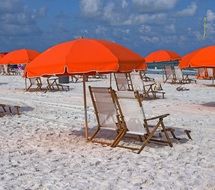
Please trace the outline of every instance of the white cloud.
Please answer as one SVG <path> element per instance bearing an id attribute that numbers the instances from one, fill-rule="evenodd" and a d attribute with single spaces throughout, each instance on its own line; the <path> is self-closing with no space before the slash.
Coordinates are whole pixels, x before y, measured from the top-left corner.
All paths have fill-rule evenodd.
<path id="1" fill-rule="evenodd" d="M 165 31 L 168 33 L 174 33 L 176 31 L 175 26 L 174 24 L 170 24 L 170 25 L 165 26 Z"/>
<path id="2" fill-rule="evenodd" d="M 143 12 L 147 12 L 162 11 L 170 10 L 170 9 L 174 8 L 178 0 L 132 0 L 132 1 L 137 8 Z"/>
<path id="3" fill-rule="evenodd" d="M 101 0 L 81 0 L 81 4 L 80 2 L 82 13 L 83 11 L 84 15 L 89 16 L 98 16 L 100 12 L 100 10 L 102 6 Z"/>
<path id="4" fill-rule="evenodd" d="M 177 11 L 177 16 L 183 16 L 181 17 L 186 16 L 191 16 L 195 15 L 196 11 L 197 11 L 197 7 L 196 3 L 192 2 L 188 7 L 178 12 Z"/>
<path id="5" fill-rule="evenodd" d="M 163 21 L 166 20 L 166 14 L 164 13 L 160 13 L 156 14 L 140 14 L 132 15 L 126 20 L 121 24 L 127 25 L 140 24 L 150 23 L 150 24 L 154 23 L 158 23 Z"/>
<path id="6" fill-rule="evenodd" d="M 128 3 L 127 0 L 122 0 L 122 5 L 121 5 L 123 9 L 128 7 Z"/>
<path id="7" fill-rule="evenodd" d="M 158 43 L 160 40 L 160 38 L 156 36 L 140 36 L 140 39 L 144 41 L 142 42 L 149 43 Z"/>
<path id="8" fill-rule="evenodd" d="M 208 11 L 207 9 L 207 15 L 206 13 L 207 20 L 208 22 L 212 22 L 215 21 L 215 12 L 213 12 L 213 11 L 209 9 Z"/>

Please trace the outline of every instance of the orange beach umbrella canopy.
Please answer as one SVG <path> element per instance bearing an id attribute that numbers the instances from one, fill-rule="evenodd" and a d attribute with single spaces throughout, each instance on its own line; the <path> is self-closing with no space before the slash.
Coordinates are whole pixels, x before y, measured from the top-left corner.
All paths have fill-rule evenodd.
<path id="1" fill-rule="evenodd" d="M 181 62 L 180 60 L 179 67 L 182 69 L 184 69 L 189 67 L 194 68 L 209 67 L 207 68 L 215 67 L 215 46 L 206 46 L 208 47 L 204 47 L 191 52 L 182 57 Z"/>
<path id="2" fill-rule="evenodd" d="M 18 49 L 20 50 L 15 50 L 8 53 L 4 56 L 3 57 L 0 61 L 0 64 L 13 64 L 28 63 L 33 60 L 33 59 L 39 55 L 39 52 L 35 51 L 36 50 L 26 49 Z"/>
<path id="3" fill-rule="evenodd" d="M 116 43 L 110 41 L 84 38 L 74 40 L 65 42 L 54 46 L 48 49 L 42 53 L 36 58 L 26 66 L 25 75 L 28 77 L 37 77 L 45 75 L 59 75 L 74 74 L 95 73 L 124 72 L 128 72 L 134 69 L 146 69 L 146 66 L 144 58 L 130 50 Z"/>
<path id="4" fill-rule="evenodd" d="M 166 62 L 179 60 L 181 58 L 180 55 L 173 51 L 169 50 L 159 50 L 155 51 L 149 54 L 145 57 L 146 63 L 153 63 Z"/>

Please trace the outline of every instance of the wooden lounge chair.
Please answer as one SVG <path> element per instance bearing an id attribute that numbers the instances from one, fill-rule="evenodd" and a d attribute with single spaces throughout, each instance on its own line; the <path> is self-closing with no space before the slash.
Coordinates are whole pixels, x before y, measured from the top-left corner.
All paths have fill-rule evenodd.
<path id="1" fill-rule="evenodd" d="M 52 77 L 47 77 L 47 89 L 46 91 L 50 90 L 51 91 L 58 91 L 62 90 L 69 91 L 70 87 L 67 85 L 59 84 L 58 79 L 60 78 L 56 77 L 54 77 L 50 76 Z"/>
<path id="2" fill-rule="evenodd" d="M 115 101 L 117 105 L 121 110 L 123 115 L 119 118 L 121 118 L 124 120 L 121 122 L 125 123 L 126 129 L 126 133 L 123 133 L 121 137 L 116 142 L 115 146 L 117 146 L 122 138 L 127 135 L 131 135 L 138 136 L 142 142 L 142 146 L 139 148 L 129 148 L 134 150 L 138 150 L 137 154 L 138 153 L 140 153 L 149 142 L 153 141 L 161 143 L 164 143 L 172 147 L 172 143 L 169 137 L 168 132 L 168 131 L 164 125 L 163 121 L 169 114 L 160 115 L 155 117 L 150 118 L 146 118 L 144 112 L 142 103 L 140 95 L 138 91 L 132 92 L 121 92 L 119 91 L 115 93 L 115 95 L 116 100 Z M 158 131 L 158 129 L 160 133 L 163 133 L 165 138 L 155 138 L 155 135 Z M 152 125 L 149 125 L 150 122 L 156 120 L 156 124 Z"/>
<path id="3" fill-rule="evenodd" d="M 94 142 L 98 142 L 104 144 L 108 144 L 112 146 L 116 146 L 118 141 L 120 141 L 120 137 L 122 136 L 122 133 L 125 133 L 125 128 L 122 122 L 122 118 L 120 118 L 122 115 L 119 110 L 116 106 L 114 101 L 115 101 L 113 92 L 114 92 L 111 88 L 95 87 L 91 87 L 89 86 L 90 95 L 91 97 L 95 113 L 97 122 L 97 128 L 89 140 Z M 95 138 L 99 131 L 104 130 L 104 129 L 113 131 L 117 134 L 116 135 L 112 143 L 100 142 L 102 141 L 95 140 Z"/>
<path id="4" fill-rule="evenodd" d="M 30 84 L 29 85 L 28 87 L 26 86 L 26 91 L 28 91 L 33 88 L 36 90 L 42 90 L 42 81 L 40 77 L 35 77 L 37 78 L 28 78 L 24 80 L 26 80 L 26 84 L 27 86 L 27 80 L 28 80 Z"/>
<path id="5" fill-rule="evenodd" d="M 1 111 L 3 112 L 0 112 L 4 115 L 8 113 L 11 114 L 15 114 L 20 115 L 20 106 L 13 106 L 4 104 L 0 104 L 0 106 L 2 110 Z"/>
<path id="6" fill-rule="evenodd" d="M 189 78 L 189 77 L 188 75 L 184 75 L 182 71 L 178 66 L 174 66 L 173 84 L 174 83 L 187 84 L 193 82 L 197 83 L 196 82 L 196 80 L 194 79 Z"/>
<path id="7" fill-rule="evenodd" d="M 164 83 L 168 82 L 173 83 L 174 79 L 174 71 L 173 67 L 169 65 L 165 65 L 163 69 L 163 79 Z"/>
<path id="8" fill-rule="evenodd" d="M 120 91 L 132 91 L 134 90 L 131 78 L 130 73 L 114 73 L 114 77 L 116 82 L 117 90 Z"/>
<path id="9" fill-rule="evenodd" d="M 159 84 L 154 81 L 145 82 L 143 78 L 142 79 L 142 74 L 139 72 L 132 72 L 131 74 L 131 78 L 133 82 L 134 90 L 138 90 L 143 96 L 145 98 L 152 98 L 156 99 L 158 96 L 156 95 L 160 94 L 164 99 L 165 92 L 162 88 L 160 84 Z"/>
<path id="10" fill-rule="evenodd" d="M 155 82 L 155 79 L 147 76 L 145 71 L 139 71 L 140 76 L 141 74 L 141 79 L 145 82 Z"/>

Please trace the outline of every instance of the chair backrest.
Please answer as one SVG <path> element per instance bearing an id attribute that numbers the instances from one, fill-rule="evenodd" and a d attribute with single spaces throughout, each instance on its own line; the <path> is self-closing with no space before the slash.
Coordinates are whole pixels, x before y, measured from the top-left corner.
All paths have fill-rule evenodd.
<path id="1" fill-rule="evenodd" d="M 215 79 L 215 69 L 213 68 L 207 68 L 208 76 L 208 77 L 213 79 L 214 77 Z"/>
<path id="2" fill-rule="evenodd" d="M 115 73 L 114 75 L 116 83 L 117 89 L 119 91 L 133 91 L 134 89 L 133 90 L 133 85 L 131 79 L 130 73 Z"/>
<path id="3" fill-rule="evenodd" d="M 199 79 L 203 79 L 208 78 L 208 76 L 207 69 L 205 68 L 198 68 L 197 78 Z"/>
<path id="4" fill-rule="evenodd" d="M 131 78 L 133 85 L 134 91 L 138 90 L 139 91 L 143 91 L 143 92 L 147 91 L 146 86 L 147 85 L 153 85 L 153 89 L 155 86 L 156 82 L 154 81 L 146 81 L 148 82 L 144 81 L 145 80 L 141 77 L 143 77 L 141 73 L 139 72 L 131 72 Z M 153 90 L 152 88 L 151 90 Z"/>
<path id="5" fill-rule="evenodd" d="M 144 123 L 145 116 L 142 103 L 140 99 L 140 95 L 139 95 L 138 91 L 130 92 L 132 91 L 122 92 L 118 91 L 117 93 L 116 91 L 116 96 L 123 115 L 123 116 L 128 132 L 132 134 L 143 135 L 145 134 Z"/>
<path id="6" fill-rule="evenodd" d="M 170 80 L 174 79 L 174 74 L 175 76 L 173 67 L 169 65 L 165 65 L 164 68 L 164 74 L 165 78 L 164 81 L 165 83 L 168 79 L 172 79 Z"/>
<path id="7" fill-rule="evenodd" d="M 183 79 L 183 75 L 182 71 L 178 66 L 174 66 L 174 70 L 175 78 L 178 80 L 182 80 Z"/>
<path id="8" fill-rule="evenodd" d="M 141 78 L 141 74 L 140 76 L 139 72 L 132 72 L 131 75 L 131 79 L 133 84 L 134 90 L 137 90 L 142 91 L 144 87 L 144 83 L 142 79 Z"/>
<path id="9" fill-rule="evenodd" d="M 99 87 L 93 87 L 89 86 L 89 89 L 91 97 L 95 112 L 97 121 L 99 126 L 105 128 L 114 129 L 118 129 L 119 127 L 120 126 L 116 124 L 121 122 L 119 122 L 120 116 L 118 110 L 115 104 L 115 101 L 113 91 L 111 88 Z"/>

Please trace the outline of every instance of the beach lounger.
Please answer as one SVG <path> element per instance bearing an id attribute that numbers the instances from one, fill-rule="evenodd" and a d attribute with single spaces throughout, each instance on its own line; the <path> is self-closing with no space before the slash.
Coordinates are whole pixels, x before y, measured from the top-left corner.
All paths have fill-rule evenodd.
<path id="1" fill-rule="evenodd" d="M 194 79 L 189 78 L 189 77 L 188 75 L 184 75 L 182 71 L 178 66 L 174 66 L 173 84 L 174 83 L 187 84 L 193 82 L 197 83 L 196 82 L 196 80 Z"/>
<path id="2" fill-rule="evenodd" d="M 47 77 L 47 89 L 46 91 L 50 90 L 51 91 L 61 91 L 59 90 L 65 91 L 63 90 L 68 91 L 69 91 L 70 87 L 67 85 L 59 84 L 58 79 L 60 78 L 56 77 L 50 76 L 52 77 Z"/>
<path id="3" fill-rule="evenodd" d="M 132 91 L 134 90 L 131 78 L 130 73 L 114 73 L 114 77 L 116 82 L 117 90 L 120 91 Z"/>
<path id="4" fill-rule="evenodd" d="M 165 92 L 160 84 L 154 81 L 145 82 L 143 78 L 142 79 L 142 74 L 139 72 L 132 72 L 131 75 L 132 83 L 133 81 L 134 90 L 138 90 L 143 96 L 145 98 L 152 98 L 156 99 L 158 96 L 156 95 L 160 94 L 164 99 Z"/>
<path id="5" fill-rule="evenodd" d="M 123 122 L 125 123 L 126 127 L 126 133 L 123 134 L 124 136 L 119 138 L 120 141 L 125 135 L 133 135 L 138 136 L 143 140 L 140 148 L 130 148 L 136 151 L 137 149 L 139 154 L 149 142 L 153 141 L 161 143 L 164 143 L 172 147 L 172 143 L 169 137 L 169 135 L 163 121 L 169 114 L 165 114 L 150 118 L 146 118 L 145 115 L 140 95 L 138 91 L 132 92 L 122 92 L 118 91 L 115 96 L 116 100 L 115 102 L 117 103 L 121 110 L 123 115 L 121 118 L 123 118 Z M 162 133 L 163 133 L 165 138 L 155 138 L 155 135 L 158 131 Z M 156 121 L 157 122 L 153 125 L 148 124 L 152 121 Z M 118 144 L 119 142 L 116 141 L 116 147 Z"/>
<path id="6" fill-rule="evenodd" d="M 42 81 L 40 77 L 35 77 L 37 78 L 29 78 L 25 79 L 26 81 L 26 91 L 28 91 L 33 88 L 36 90 L 42 90 Z M 29 83 L 30 83 L 28 87 L 27 86 L 27 81 L 29 81 Z"/>
<path id="7" fill-rule="evenodd" d="M 108 144 L 115 147 L 120 140 L 120 138 L 124 132 L 125 134 L 125 128 L 122 121 L 122 118 L 120 118 L 122 115 L 119 110 L 116 106 L 113 92 L 114 92 L 111 88 L 95 87 L 91 87 L 89 86 L 90 95 L 91 97 L 95 113 L 97 122 L 97 128 L 89 140 L 95 142 L 99 142 L 103 144 Z M 100 142 L 102 141 L 95 140 L 96 135 L 102 130 L 107 130 L 115 132 L 116 134 L 114 138 L 112 143 Z"/>
<path id="8" fill-rule="evenodd" d="M 145 82 L 155 82 L 155 79 L 150 77 L 146 76 L 146 72 L 144 71 L 139 71 L 140 75 L 141 75 L 141 79 Z"/>
<path id="9" fill-rule="evenodd" d="M 20 106 L 13 106 L 4 104 L 0 104 L 1 110 L 1 112 L 0 113 L 4 115 L 9 113 L 10 114 L 16 114 L 20 115 Z"/>

